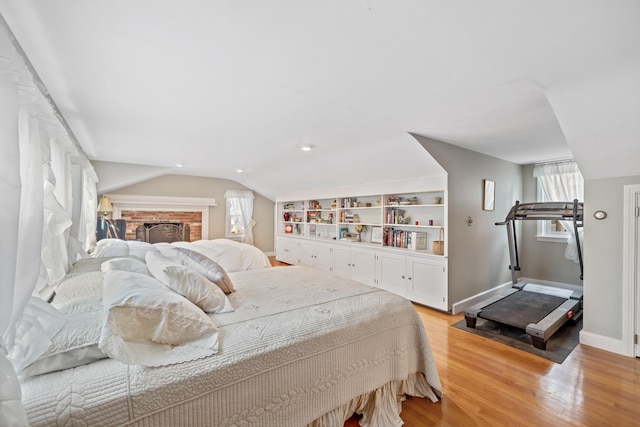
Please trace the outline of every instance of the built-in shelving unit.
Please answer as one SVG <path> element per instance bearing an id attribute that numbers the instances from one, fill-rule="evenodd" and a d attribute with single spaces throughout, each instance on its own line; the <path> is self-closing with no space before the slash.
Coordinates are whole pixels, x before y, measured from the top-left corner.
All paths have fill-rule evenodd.
<path id="1" fill-rule="evenodd" d="M 281 200 L 276 203 L 276 234 L 275 239 L 276 257 L 279 261 L 322 269 L 400 294 L 414 301 L 447 311 L 447 250 L 446 246 L 447 190 L 440 190 L 375 194 L 330 198 L 295 200 Z M 433 241 L 445 241 L 443 253 L 433 253 Z"/>
<path id="2" fill-rule="evenodd" d="M 433 240 L 442 240 L 441 235 L 446 234 L 445 215 L 446 208 L 445 199 L 446 190 L 425 192 L 394 194 L 387 194 L 329 199 L 286 201 L 278 203 L 276 234 L 332 240 L 351 243 L 356 243 L 410 250 L 425 253 L 432 253 Z"/>

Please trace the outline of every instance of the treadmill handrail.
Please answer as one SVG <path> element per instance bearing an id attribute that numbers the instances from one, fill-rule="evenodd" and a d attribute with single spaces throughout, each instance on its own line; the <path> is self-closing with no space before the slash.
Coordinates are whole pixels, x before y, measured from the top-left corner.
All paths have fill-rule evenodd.
<path id="1" fill-rule="evenodd" d="M 509 247 L 509 251 L 511 263 L 509 268 L 512 272 L 512 281 L 515 286 L 517 279 L 516 280 L 515 270 L 520 270 L 517 243 L 517 238 L 515 224 L 515 220 L 560 220 L 571 221 L 573 224 L 580 270 L 580 279 L 583 280 L 583 264 L 582 253 L 578 231 L 578 227 L 583 227 L 583 220 L 584 204 L 576 199 L 572 202 L 546 202 L 520 203 L 518 200 L 507 215 L 505 221 L 501 222 L 496 222 L 495 225 L 507 225 L 507 230 Z"/>

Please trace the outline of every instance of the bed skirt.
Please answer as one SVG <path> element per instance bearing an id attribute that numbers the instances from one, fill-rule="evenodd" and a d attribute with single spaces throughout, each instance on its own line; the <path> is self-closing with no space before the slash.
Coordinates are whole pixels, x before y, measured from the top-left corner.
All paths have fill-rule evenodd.
<path id="1" fill-rule="evenodd" d="M 359 423 L 363 427 L 398 427 L 403 425 L 400 415 L 402 402 L 406 400 L 406 396 L 423 397 L 429 398 L 432 402 L 436 402 L 440 396 L 436 396 L 422 373 L 411 374 L 406 380 L 398 381 L 391 381 L 374 391 L 358 396 L 346 404 L 327 413 L 311 423 L 306 427 L 341 427 L 354 414 L 363 415 Z"/>

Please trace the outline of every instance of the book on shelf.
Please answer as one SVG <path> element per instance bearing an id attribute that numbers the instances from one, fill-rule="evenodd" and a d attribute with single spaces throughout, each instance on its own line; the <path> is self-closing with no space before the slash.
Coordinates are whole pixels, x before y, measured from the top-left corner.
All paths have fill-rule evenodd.
<path id="1" fill-rule="evenodd" d="M 385 246 L 410 249 L 415 250 L 426 250 L 427 246 L 427 232 L 421 232 L 401 230 L 397 230 L 386 228 L 385 227 L 383 235 L 383 245 Z"/>

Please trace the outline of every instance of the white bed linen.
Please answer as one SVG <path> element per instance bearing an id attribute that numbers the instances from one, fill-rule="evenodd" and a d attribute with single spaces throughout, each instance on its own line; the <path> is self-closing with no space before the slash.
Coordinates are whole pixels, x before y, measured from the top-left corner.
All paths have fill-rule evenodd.
<path id="1" fill-rule="evenodd" d="M 191 242 L 174 242 L 170 244 L 173 246 L 187 248 L 200 253 L 220 264 L 227 273 L 256 269 L 270 268 L 271 264 L 266 254 L 254 246 L 239 242 L 227 239 L 214 239 L 212 240 L 202 240 Z"/>
<path id="2" fill-rule="evenodd" d="M 220 330 L 220 350 L 218 354 L 191 362 L 156 368 L 128 365 L 108 359 L 75 368 L 29 378 L 22 383 L 23 400 L 31 425 L 61 425 L 210 426 L 253 426 L 335 425 L 337 419 L 348 417 L 355 410 L 365 412 L 365 425 L 385 427 L 401 424 L 397 403 L 404 393 L 427 397 L 435 402 L 442 393 L 434 361 L 422 323 L 410 302 L 396 295 L 322 272 L 302 267 L 276 267 L 268 269 L 239 272 L 231 275 L 238 291 L 229 296 L 236 310 L 230 313 L 210 315 Z"/>

